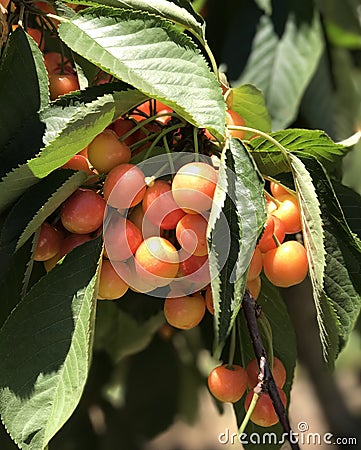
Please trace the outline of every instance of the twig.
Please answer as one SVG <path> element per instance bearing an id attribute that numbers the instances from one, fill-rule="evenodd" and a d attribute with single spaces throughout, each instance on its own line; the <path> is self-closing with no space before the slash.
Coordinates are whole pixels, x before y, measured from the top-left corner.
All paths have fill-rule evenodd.
<path id="1" fill-rule="evenodd" d="M 255 303 L 247 289 L 243 299 L 242 307 L 245 317 L 252 342 L 253 347 L 257 360 L 260 366 L 261 358 L 265 358 L 264 365 L 264 382 L 265 389 L 268 393 L 272 401 L 273 405 L 285 434 L 290 443 L 291 448 L 294 450 L 300 450 L 299 445 L 294 443 L 294 439 L 290 439 L 293 434 L 287 414 L 280 397 L 269 365 L 267 359 L 267 355 L 260 336 L 257 322 L 256 309 Z"/>

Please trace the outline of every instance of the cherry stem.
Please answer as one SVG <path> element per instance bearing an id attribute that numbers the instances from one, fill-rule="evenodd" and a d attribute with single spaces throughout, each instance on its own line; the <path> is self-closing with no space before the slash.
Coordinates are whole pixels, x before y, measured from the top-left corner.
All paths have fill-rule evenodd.
<path id="1" fill-rule="evenodd" d="M 232 91 L 232 90 L 233 89 L 229 88 L 224 95 L 224 99 L 227 105 L 228 96 L 229 97 Z M 231 106 L 228 107 L 231 108 Z"/>
<path id="2" fill-rule="evenodd" d="M 234 125 L 227 125 L 228 130 L 238 130 L 251 132 L 263 137 L 267 140 L 275 145 L 280 151 L 285 158 L 288 163 L 289 163 L 289 157 L 287 149 L 275 139 L 273 137 L 266 133 L 254 128 L 244 126 Z"/>
<path id="3" fill-rule="evenodd" d="M 257 321 L 257 304 L 255 303 L 248 290 L 246 290 L 243 299 L 242 308 L 247 324 L 255 355 L 260 367 L 260 371 L 264 361 L 264 375 L 263 386 L 265 391 L 267 391 L 271 399 L 276 413 L 286 436 L 290 443 L 292 450 L 300 450 L 298 443 L 295 443 L 293 439 L 289 439 L 293 434 L 285 408 L 282 402 L 276 385 L 268 362 L 266 352 L 260 336 Z"/>
<path id="4" fill-rule="evenodd" d="M 123 141 L 134 133 L 140 129 L 143 129 L 144 133 L 148 132 L 147 131 L 147 130 L 144 126 L 149 123 L 154 121 L 158 118 L 165 116 L 170 116 L 177 117 L 179 118 L 178 114 L 169 112 L 165 112 L 167 113 L 160 113 L 147 118 L 139 122 L 130 130 L 119 137 L 119 141 L 121 142 Z M 135 124 L 136 122 L 134 118 Z"/>
<path id="5" fill-rule="evenodd" d="M 152 177 L 155 180 L 161 176 L 166 168 L 168 168 L 168 163 L 166 163 L 159 168 L 156 173 L 153 174 Z M 181 157 L 181 153 L 176 153 L 178 154 L 172 154 L 174 155 L 171 159 L 171 156 L 173 155 L 169 154 L 169 165 L 171 166 L 171 170 L 172 170 L 171 161 L 174 165 L 174 161 Z M 173 172 L 172 171 L 173 175 L 175 172 L 175 168 Z M 146 159 L 145 157 L 144 159 Z M 173 167 L 174 169 L 174 166 Z"/>
<path id="6" fill-rule="evenodd" d="M 169 164 L 171 169 L 171 173 L 174 174 L 175 174 L 175 169 L 174 164 L 167 140 L 166 136 L 163 136 L 163 141 L 164 147 L 167 153 L 169 161 Z"/>
<path id="7" fill-rule="evenodd" d="M 63 75 L 65 72 L 65 59 L 64 46 L 62 41 L 60 39 L 59 43 L 60 43 L 61 65 L 61 74 Z"/>
<path id="8" fill-rule="evenodd" d="M 260 397 L 263 394 L 261 394 L 254 392 L 253 395 L 252 399 L 246 414 L 239 428 L 238 433 L 240 436 L 245 430 L 247 425 Z"/>
<path id="9" fill-rule="evenodd" d="M 278 208 L 280 206 L 282 202 L 281 202 L 271 195 L 269 192 L 265 190 L 264 193 L 267 198 L 271 201 L 275 203 Z"/>
<path id="10" fill-rule="evenodd" d="M 25 9 L 25 6 L 23 5 L 20 6 L 20 11 L 19 16 L 18 25 L 23 28 L 23 21 Z"/>
<path id="11" fill-rule="evenodd" d="M 296 195 L 296 192 L 292 189 L 291 189 L 284 185 L 282 183 L 275 179 L 271 177 L 264 175 L 263 176 L 264 179 L 274 183 L 278 185 L 279 185 L 286 190 L 289 194 Z"/>
<path id="12" fill-rule="evenodd" d="M 45 14 L 45 16 L 51 19 L 53 19 L 57 20 L 61 22 L 67 22 L 71 21 L 67 18 L 59 16 L 55 14 L 50 13 L 46 13 L 48 14 Z"/>
<path id="13" fill-rule="evenodd" d="M 280 247 L 281 245 L 281 244 L 276 235 L 274 234 L 272 234 L 273 241 L 275 242 L 276 247 Z"/>
<path id="14" fill-rule="evenodd" d="M 236 324 L 235 322 L 232 328 L 230 343 L 229 356 L 228 361 L 227 368 L 231 370 L 233 369 L 233 365 L 235 353 L 236 345 Z"/>
<path id="15" fill-rule="evenodd" d="M 178 129 L 187 126 L 184 124 L 178 124 L 171 127 L 165 129 L 161 132 L 159 133 L 154 133 L 148 136 L 147 138 L 140 141 L 137 144 L 143 143 L 143 141 L 146 142 L 154 137 L 154 139 L 150 146 L 147 150 L 143 159 L 144 160 L 148 159 L 148 158 L 151 153 L 153 149 L 160 140 L 169 133 Z M 131 149 L 133 149 L 133 146 L 131 146 Z"/>
<path id="16" fill-rule="evenodd" d="M 194 146 L 195 158 L 195 162 L 199 162 L 199 153 L 198 136 L 198 129 L 194 127 L 193 130 L 193 136 Z"/>

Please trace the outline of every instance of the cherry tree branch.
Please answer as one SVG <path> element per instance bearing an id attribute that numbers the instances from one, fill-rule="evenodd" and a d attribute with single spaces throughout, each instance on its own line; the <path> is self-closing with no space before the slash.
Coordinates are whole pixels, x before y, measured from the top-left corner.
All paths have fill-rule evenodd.
<path id="1" fill-rule="evenodd" d="M 262 363 L 262 371 L 264 374 L 263 386 L 265 391 L 269 394 L 281 425 L 290 443 L 292 450 L 300 450 L 298 443 L 294 443 L 294 439 L 291 439 L 292 435 L 292 431 L 287 414 L 282 402 L 269 365 L 268 362 L 266 352 L 261 339 L 257 322 L 257 307 L 255 302 L 248 291 L 247 289 L 243 298 L 242 309 L 244 313 L 252 343 L 255 355 L 260 367 L 261 359 L 262 358 L 266 359 Z"/>

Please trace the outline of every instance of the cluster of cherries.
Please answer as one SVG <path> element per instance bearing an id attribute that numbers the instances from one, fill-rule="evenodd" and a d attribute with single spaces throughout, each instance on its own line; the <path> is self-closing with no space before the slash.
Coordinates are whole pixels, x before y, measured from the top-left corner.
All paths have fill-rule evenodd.
<path id="1" fill-rule="evenodd" d="M 264 231 L 255 249 L 250 265 L 247 278 L 247 288 L 256 300 L 261 290 L 261 280 L 260 275 L 262 271 L 272 284 L 279 287 L 289 287 L 301 283 L 306 277 L 308 270 L 308 261 L 305 248 L 299 241 L 291 239 L 284 242 L 286 236 L 291 236 L 301 232 L 302 228 L 299 205 L 296 196 L 290 191 L 284 188 L 280 184 L 270 181 L 270 193 L 266 192 L 268 215 Z M 249 389 L 244 402 L 244 407 L 247 412 L 254 396 L 254 387 L 258 384 L 260 371 L 257 360 L 253 359 L 248 364 L 246 368 L 233 364 L 229 365 L 225 364 L 215 367 L 208 376 L 208 386 L 211 393 L 219 400 L 223 402 L 238 402 L 243 396 L 247 389 Z M 264 391 L 259 398 L 250 417 L 251 421 L 257 425 L 267 427 L 275 425 L 279 420 L 268 393 Z M 286 379 L 286 371 L 284 365 L 278 358 L 274 357 L 272 372 L 282 403 L 286 407 L 287 399 L 283 389 Z"/>
<path id="2" fill-rule="evenodd" d="M 152 133 L 159 124 L 151 122 L 142 127 L 137 127 L 150 112 L 148 102 L 139 107 L 135 113 L 127 118 L 121 117 L 96 137 L 87 148 L 70 159 L 63 167 L 84 171 L 89 175 L 86 184 L 74 192 L 62 205 L 58 215 L 51 224 L 46 221 L 42 224 L 34 257 L 35 261 L 43 261 L 46 269 L 50 270 L 75 247 L 103 233 L 104 255 L 100 272 L 98 294 L 99 299 L 118 299 L 126 293 L 129 287 L 138 292 L 154 292 L 165 287 L 168 292 L 160 291 L 159 297 L 167 297 L 164 304 L 165 317 L 172 326 L 182 329 L 189 329 L 199 324 L 207 308 L 213 312 L 208 259 L 208 247 L 206 235 L 209 214 L 218 177 L 217 168 L 212 165 L 211 160 L 188 163 L 180 166 L 174 175 L 163 178 L 146 177 L 141 168 L 131 163 L 132 152 L 130 147 L 146 139 L 147 133 Z M 157 109 L 163 120 L 166 112 L 170 114 L 171 110 L 158 102 Z M 136 150 L 142 151 L 146 148 L 147 142 Z"/>
<path id="3" fill-rule="evenodd" d="M 189 329 L 200 323 L 207 309 L 214 314 L 208 262 L 208 248 L 206 236 L 208 217 L 217 180 L 217 169 L 208 157 L 208 162 L 193 162 L 181 167 L 172 178 L 147 179 L 140 168 L 130 163 L 131 158 L 149 147 L 152 136 L 156 136 L 171 118 L 172 110 L 160 102 L 151 104 L 147 101 L 126 117 L 121 117 L 96 137 L 88 147 L 70 159 L 63 167 L 87 172 L 88 176 L 87 186 L 78 189 L 61 207 L 60 220 L 51 224 L 46 222 L 42 225 L 34 260 L 43 261 L 46 269 L 51 270 L 55 264 L 74 248 L 103 232 L 105 248 L 101 269 L 98 295 L 99 299 L 117 299 L 123 296 L 129 288 L 138 292 L 150 292 L 165 286 L 169 287 L 169 293 L 162 295 L 165 291 L 161 291 L 159 295 L 165 297 L 164 312 L 168 323 L 179 329 Z M 48 71 L 51 99 L 55 98 L 80 88 L 72 65 L 60 53 L 49 52 L 44 54 L 44 61 Z M 225 122 L 230 125 L 244 125 L 243 119 L 234 111 L 228 109 Z M 109 81 L 109 77 L 104 77 L 101 72 L 95 84 Z M 244 132 L 233 131 L 234 137 L 244 137 Z M 156 120 L 144 120 L 155 114 Z M 107 225 L 102 229 L 104 216 Z M 40 34 L 36 39 L 41 46 Z"/>
<path id="4" fill-rule="evenodd" d="M 305 247 L 298 240 L 290 239 L 293 235 L 301 232 L 302 229 L 300 211 L 297 198 L 294 194 L 275 182 L 270 182 L 270 188 L 271 194 L 266 193 L 266 197 L 268 208 L 268 216 L 263 234 L 257 245 L 252 258 L 248 274 L 248 287 L 254 298 L 257 298 L 261 288 L 261 281 L 260 276 L 262 269 L 266 277 L 276 286 L 285 288 L 301 283 L 305 278 L 308 272 L 308 260 Z M 289 237 L 286 241 L 284 237 Z"/>
<path id="5" fill-rule="evenodd" d="M 259 382 L 259 374 L 260 372 L 257 360 L 254 357 L 245 368 L 235 364 L 218 366 L 211 371 L 208 377 L 208 386 L 211 393 L 220 401 L 234 403 L 240 401 L 248 388 L 248 392 L 245 398 L 244 405 L 245 410 L 248 411 L 254 394 L 254 389 Z M 264 392 L 260 396 L 254 409 L 249 419 L 257 425 L 264 427 L 269 427 L 275 425 L 279 420 L 274 408 L 270 397 L 268 393 Z M 286 380 L 286 370 L 280 358 L 274 357 L 272 366 L 272 374 L 283 405 L 286 406 L 287 399 L 285 393 L 282 388 L 284 387 Z"/>

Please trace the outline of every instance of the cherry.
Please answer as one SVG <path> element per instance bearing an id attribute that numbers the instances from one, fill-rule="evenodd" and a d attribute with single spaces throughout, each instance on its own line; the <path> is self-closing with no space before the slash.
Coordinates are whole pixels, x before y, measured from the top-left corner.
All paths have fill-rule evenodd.
<path id="1" fill-rule="evenodd" d="M 32 37 L 37 44 L 41 51 L 43 51 L 45 46 L 45 42 L 41 31 L 37 29 L 28 27 L 27 29 L 27 33 Z"/>
<path id="2" fill-rule="evenodd" d="M 277 387 L 282 389 L 286 381 L 286 371 L 284 366 L 280 359 L 274 356 L 273 363 L 272 374 Z M 251 389 L 255 387 L 258 383 L 259 366 L 256 358 L 254 358 L 247 364 L 246 369 L 248 376 L 248 387 Z"/>
<path id="3" fill-rule="evenodd" d="M 258 242 L 257 246 L 260 248 L 261 252 L 265 252 L 262 249 L 263 244 L 270 239 L 273 240 L 272 238 L 274 231 L 274 222 L 273 217 L 270 213 L 269 215 L 268 213 L 267 218 L 262 235 Z"/>
<path id="4" fill-rule="evenodd" d="M 270 189 L 272 194 L 274 198 L 279 199 L 281 196 L 286 195 L 290 195 L 289 193 L 281 184 L 273 182 L 270 182 Z"/>
<path id="5" fill-rule="evenodd" d="M 275 211 L 271 213 L 276 217 L 277 217 L 283 222 L 285 229 L 286 234 L 294 234 L 300 232 L 302 228 L 301 221 L 300 211 L 297 199 L 295 196 L 289 194 L 285 195 L 281 195 L 278 200 L 282 203 Z"/>
<path id="6" fill-rule="evenodd" d="M 126 263 L 130 271 L 129 276 L 130 278 L 124 276 L 125 281 L 129 284 L 129 287 L 132 291 L 140 293 L 147 293 L 154 290 L 155 286 L 147 282 L 144 277 L 140 277 L 136 269 L 135 258 L 130 258 Z"/>
<path id="7" fill-rule="evenodd" d="M 49 78 L 49 86 L 50 96 L 51 100 L 54 100 L 61 96 L 66 94 L 80 89 L 78 79 L 75 74 L 59 74 L 53 73 Z"/>
<path id="8" fill-rule="evenodd" d="M 179 258 L 178 253 L 174 246 L 165 238 L 155 236 L 145 239 L 139 246 L 135 254 L 135 265 L 136 271 L 139 277 L 143 277 L 144 281 L 154 287 L 160 287 L 168 284 L 176 277 L 179 267 Z"/>
<path id="9" fill-rule="evenodd" d="M 181 329 L 189 329 L 193 328 L 199 324 L 203 318 L 205 313 L 205 302 L 201 294 L 196 294 L 192 296 L 167 297 L 164 304 L 164 314 L 168 323 L 174 327 Z"/>
<path id="10" fill-rule="evenodd" d="M 247 282 L 252 281 L 257 278 L 260 274 L 262 270 L 263 261 L 262 254 L 259 248 L 257 246 L 256 249 L 255 249 L 250 263 L 248 272 L 247 277 Z"/>
<path id="11" fill-rule="evenodd" d="M 41 226 L 36 248 L 34 254 L 34 261 L 45 261 L 50 259 L 54 257 L 60 250 L 61 243 L 63 238 L 61 233 L 55 228 L 45 221 Z"/>
<path id="12" fill-rule="evenodd" d="M 247 385 L 247 373 L 245 369 L 238 365 L 233 365 L 229 368 L 226 364 L 215 368 L 211 371 L 208 377 L 208 386 L 211 393 L 219 400 L 223 402 L 229 402 L 234 403 L 240 400 L 245 392 Z"/>
<path id="13" fill-rule="evenodd" d="M 206 283 L 205 285 L 209 284 L 210 279 L 208 255 L 198 256 L 194 254 L 188 254 L 186 251 L 182 250 L 179 253 L 180 257 L 179 270 L 179 275 L 192 278 L 191 275 L 195 274 L 195 279 Z"/>
<path id="14" fill-rule="evenodd" d="M 63 203 L 61 211 L 61 220 L 64 227 L 70 232 L 80 234 L 86 234 L 91 233 L 98 229 L 102 224 L 106 204 L 103 198 L 98 194 L 92 190 L 80 188 L 76 191 Z"/>
<path id="15" fill-rule="evenodd" d="M 277 208 L 278 207 L 276 203 L 272 200 L 268 198 L 266 199 L 267 205 L 267 210 L 268 214 L 272 214 Z"/>
<path id="16" fill-rule="evenodd" d="M 267 393 L 263 393 L 259 398 L 254 410 L 250 418 L 253 423 L 262 427 L 269 427 L 275 425 L 279 420 L 277 415 L 274 409 L 272 401 Z M 245 401 L 245 410 L 248 411 L 253 395 L 253 390 L 248 392 Z M 277 387 L 282 402 L 284 406 L 286 406 L 287 400 L 286 396 L 283 390 Z"/>
<path id="17" fill-rule="evenodd" d="M 213 197 L 217 182 L 218 175 L 216 171 L 212 166 L 202 162 L 192 162 L 181 167 L 175 175 L 172 184 L 172 190 L 174 199 L 179 206 L 188 213 L 196 214 L 206 211 L 211 208 Z"/>
<path id="18" fill-rule="evenodd" d="M 124 263 L 118 263 L 117 269 L 116 271 L 110 261 L 103 259 L 100 273 L 98 294 L 101 299 L 113 300 L 122 297 L 126 293 L 128 289 L 128 285 L 119 275 L 119 265 L 122 264 L 124 272 L 125 271 L 129 270 Z"/>
<path id="19" fill-rule="evenodd" d="M 62 166 L 62 168 L 66 168 L 76 170 L 81 170 L 85 171 L 88 175 L 94 175 L 89 166 L 89 164 L 87 158 L 82 155 L 78 154 L 72 157 L 69 161 Z"/>
<path id="20" fill-rule="evenodd" d="M 171 187 L 167 182 L 160 180 L 156 180 L 153 185 L 146 190 L 142 204 L 146 219 L 154 225 L 166 230 L 170 230 L 175 228 L 178 222 L 185 214 L 183 210 L 179 208 L 173 197 Z"/>
<path id="21" fill-rule="evenodd" d="M 208 254 L 208 247 L 206 234 L 208 223 L 206 219 L 201 214 L 185 214 L 179 221 L 176 227 L 176 236 L 179 243 L 187 252 L 196 256 L 204 256 Z"/>
<path id="22" fill-rule="evenodd" d="M 210 276 L 208 255 L 198 256 L 189 254 L 182 249 L 179 252 L 179 270 L 176 279 L 172 282 L 171 287 L 176 287 L 185 294 L 189 294 L 202 289 L 210 283 Z"/>
<path id="23" fill-rule="evenodd" d="M 229 125 L 241 126 L 245 126 L 245 122 L 243 118 L 236 112 L 234 110 L 228 109 L 226 112 L 226 124 Z M 244 139 L 246 132 L 242 130 L 229 130 L 230 135 L 235 138 L 242 139 L 240 140 Z"/>
<path id="24" fill-rule="evenodd" d="M 100 173 L 107 173 L 116 166 L 123 163 L 128 163 L 131 157 L 131 153 L 130 149 L 126 144 L 119 141 L 117 135 L 113 130 L 106 129 L 96 136 L 88 146 L 88 158 L 93 167 Z"/>
<path id="25" fill-rule="evenodd" d="M 59 73 L 61 72 L 62 64 L 62 57 L 61 53 L 55 52 L 49 52 L 44 54 L 44 62 L 49 76 L 53 74 L 54 73 Z M 63 72 L 69 74 L 74 72 L 73 68 L 69 61 L 65 58 L 63 62 Z"/>
<path id="26" fill-rule="evenodd" d="M 308 261 L 305 247 L 297 241 L 286 241 L 278 247 L 269 251 L 264 254 L 263 261 L 264 272 L 266 276 L 275 286 L 282 287 L 289 287 L 301 283 L 306 277 L 308 270 Z"/>
<path id="27" fill-rule="evenodd" d="M 125 139 L 123 141 L 122 137 L 136 126 L 136 124 L 133 120 L 126 118 L 121 117 L 114 122 L 112 127 L 114 131 L 121 140 L 123 142 L 128 146 L 130 146 L 135 143 L 139 140 L 139 130 L 136 131 L 131 134 Z"/>
<path id="28" fill-rule="evenodd" d="M 152 224 L 144 215 L 142 204 L 139 204 L 134 207 L 129 215 L 129 220 L 135 224 L 137 228 L 142 232 L 143 239 L 154 236 L 160 236 L 160 231 L 158 226 Z"/>
<path id="29" fill-rule="evenodd" d="M 140 112 L 144 113 L 144 115 L 140 114 L 138 114 L 136 110 L 132 115 L 132 116 L 135 120 L 140 121 L 144 120 L 144 116 L 151 117 L 150 103 L 151 102 L 147 101 L 143 103 L 139 105 L 138 105 L 136 109 Z M 153 111 L 153 114 L 160 114 L 169 112 L 170 114 L 172 111 L 172 109 L 161 102 L 156 100 L 155 105 L 155 111 Z M 157 120 L 163 123 L 167 123 L 170 120 L 171 116 L 164 116 L 157 119 Z"/>
<path id="30" fill-rule="evenodd" d="M 48 273 L 65 255 L 66 255 L 72 251 L 76 247 L 92 239 L 88 234 L 75 234 L 73 233 L 63 239 L 61 243 L 59 252 L 54 256 L 48 260 L 44 261 L 44 266 Z"/>
<path id="31" fill-rule="evenodd" d="M 122 261 L 127 259 L 133 255 L 143 240 L 141 231 L 130 221 L 119 215 L 114 215 L 105 228 L 103 237 L 105 246 L 106 254 L 111 261 Z"/>
<path id="32" fill-rule="evenodd" d="M 254 279 L 250 281 L 247 281 L 246 286 L 252 296 L 256 301 L 261 291 L 261 280 L 260 276 L 259 276 Z"/>
<path id="33" fill-rule="evenodd" d="M 88 159 L 88 148 L 87 146 L 84 148 L 79 152 L 76 154 L 83 156 L 87 159 Z"/>
<path id="34" fill-rule="evenodd" d="M 273 238 L 273 234 L 276 237 L 279 243 L 283 243 L 285 236 L 285 227 L 282 221 L 277 217 L 269 214 L 267 218 L 266 226 L 263 234 L 257 245 L 261 252 L 264 253 L 272 249 L 276 248 L 276 243 Z"/>
<path id="35" fill-rule="evenodd" d="M 133 152 L 133 156 L 137 155 L 151 146 L 152 142 L 152 138 L 147 137 L 154 134 L 158 134 L 161 130 L 161 128 L 160 124 L 155 121 L 153 121 L 153 122 L 145 124 L 134 133 L 135 134 L 134 138 L 136 141 L 136 143 L 146 138 L 149 138 L 141 145 L 140 146 L 138 145 L 136 149 Z M 140 124 L 143 121 L 139 121 Z"/>
<path id="36" fill-rule="evenodd" d="M 143 172 L 136 166 L 132 164 L 120 164 L 112 169 L 108 174 L 105 180 L 103 188 L 104 199 L 109 203 L 109 205 L 119 209 L 127 209 L 141 202 L 145 194 L 146 190 L 145 177 Z"/>

